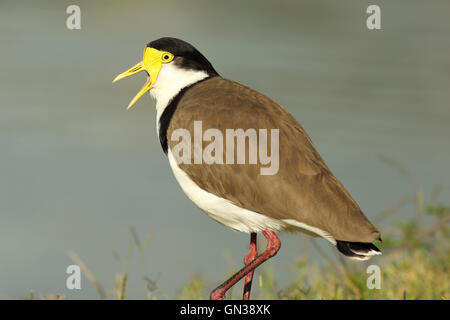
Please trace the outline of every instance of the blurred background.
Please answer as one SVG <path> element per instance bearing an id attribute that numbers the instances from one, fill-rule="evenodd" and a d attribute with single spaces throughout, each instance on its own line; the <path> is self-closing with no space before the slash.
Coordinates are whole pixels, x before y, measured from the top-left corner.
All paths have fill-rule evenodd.
<path id="1" fill-rule="evenodd" d="M 442 218 L 448 212 L 450 189 L 450 1 L 349 1 L 316 0 L 300 1 L 0 1 L 0 232 L 0 298 L 44 297 L 52 293 L 72 299 L 94 299 L 110 294 L 127 272 L 127 299 L 184 297 L 186 286 L 204 288 L 206 294 L 241 264 L 248 247 L 249 235 L 231 231 L 213 221 L 193 205 L 181 190 L 174 178 L 156 135 L 154 101 L 147 95 L 129 112 L 125 107 L 144 82 L 145 76 L 141 75 L 111 85 L 113 77 L 138 62 L 147 43 L 163 36 L 177 37 L 192 43 L 208 58 L 222 76 L 242 83 L 267 95 L 290 111 L 307 131 L 328 165 L 387 239 L 392 228 L 403 222 L 403 226 L 424 213 L 438 213 L 441 224 L 449 221 Z M 288 285 L 297 278 L 299 259 L 308 251 L 307 265 L 340 262 L 325 240 L 314 240 L 314 248 L 305 236 L 282 234 L 283 247 L 275 259 L 261 269 L 270 270 L 279 288 Z M 103 288 L 95 287 L 83 276 L 81 290 L 66 290 L 66 267 L 81 259 Z M 381 6 L 381 30 L 371 31 L 366 28 L 366 9 L 371 3 Z M 81 30 L 68 30 L 66 9 L 71 3 L 81 7 Z M 425 214 L 416 226 L 434 225 L 431 217 Z M 255 294 L 264 287 L 257 271 Z M 362 271 L 377 260 L 361 264 Z"/>

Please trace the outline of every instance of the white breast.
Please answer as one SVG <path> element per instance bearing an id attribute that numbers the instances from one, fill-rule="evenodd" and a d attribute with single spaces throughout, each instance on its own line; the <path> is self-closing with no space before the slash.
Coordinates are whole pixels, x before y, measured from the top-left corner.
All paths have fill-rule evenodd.
<path id="1" fill-rule="evenodd" d="M 165 109 L 173 98 L 184 88 L 209 76 L 205 71 L 192 70 L 188 70 L 177 67 L 173 62 L 167 64 L 163 64 L 156 81 L 154 85 L 150 91 L 150 95 L 156 99 L 156 116 L 157 132 L 159 132 L 159 120 Z"/>

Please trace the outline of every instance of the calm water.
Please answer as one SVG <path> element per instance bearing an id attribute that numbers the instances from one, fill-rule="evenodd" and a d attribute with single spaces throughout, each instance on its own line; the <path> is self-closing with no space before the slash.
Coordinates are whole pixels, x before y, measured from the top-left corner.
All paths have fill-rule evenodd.
<path id="1" fill-rule="evenodd" d="M 171 296 L 195 274 L 207 276 L 212 288 L 234 267 L 238 266 L 247 250 L 248 236 L 230 231 L 209 219 L 188 200 L 174 179 L 156 136 L 154 102 L 146 95 L 132 111 L 126 112 L 125 107 L 144 82 L 143 75 L 112 85 L 112 77 L 139 61 L 146 42 L 167 35 L 182 38 L 194 44 L 207 56 L 222 75 L 261 91 L 287 108 L 306 129 L 330 167 L 372 220 L 381 210 L 413 191 L 410 182 L 391 166 L 380 160 L 380 156 L 394 159 L 410 170 L 427 195 L 438 182 L 445 186 L 440 200 L 448 203 L 450 174 L 450 40 L 450 1 L 377 1 L 382 10 L 382 31 L 368 31 L 365 27 L 367 1 L 250 1 L 243 4 L 239 1 L 148 1 L 142 2 L 96 1 L 77 1 L 82 11 L 82 30 L 67 31 L 65 9 L 72 1 L 1 1 L 0 8 L 0 94 L 0 297 L 18 298 L 29 293 L 63 293 L 72 298 L 97 298 L 96 292 L 84 277 L 81 291 L 71 292 L 65 289 L 65 269 L 72 262 L 67 256 L 67 249 L 74 250 L 107 288 L 111 286 L 119 265 L 113 258 L 113 249 L 123 257 L 131 240 L 129 227 L 134 225 L 141 235 L 153 228 L 153 237 L 145 251 L 148 277 L 155 278 L 160 273 L 160 287 Z M 281 285 L 291 279 L 295 260 L 302 252 L 301 236 L 287 235 L 282 237 L 283 247 L 272 266 Z M 136 250 L 129 264 L 129 298 L 141 298 L 139 256 Z M 408 205 L 397 217 L 378 225 L 382 231 L 395 221 L 414 212 Z"/>

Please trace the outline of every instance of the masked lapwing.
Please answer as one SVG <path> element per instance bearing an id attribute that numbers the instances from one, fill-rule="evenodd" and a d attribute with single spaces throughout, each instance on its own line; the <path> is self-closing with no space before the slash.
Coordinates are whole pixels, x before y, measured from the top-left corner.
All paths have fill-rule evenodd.
<path id="1" fill-rule="evenodd" d="M 381 240 L 379 232 L 364 215 L 358 205 L 330 170 L 313 145 L 311 140 L 301 125 L 282 107 L 264 95 L 241 84 L 221 77 L 208 60 L 193 46 L 182 40 L 166 37 L 150 42 L 145 48 L 142 61 L 115 78 L 113 82 L 143 71 L 147 72 L 147 81 L 127 107 L 132 107 L 141 96 L 148 91 L 156 100 L 156 126 L 162 148 L 166 154 L 175 177 L 185 194 L 212 219 L 233 230 L 250 233 L 250 249 L 244 259 L 244 267 L 221 285 L 211 292 L 210 299 L 223 299 L 228 289 L 241 279 L 245 278 L 243 299 L 249 299 L 253 273 L 256 267 L 275 255 L 282 245 L 276 233 L 283 231 L 300 231 L 312 236 L 326 239 L 347 257 L 364 261 L 381 252 L 372 242 Z M 258 255 L 256 245 L 256 236 L 260 231 L 268 242 L 265 251 Z M 278 163 L 269 163 L 270 159 Z"/>

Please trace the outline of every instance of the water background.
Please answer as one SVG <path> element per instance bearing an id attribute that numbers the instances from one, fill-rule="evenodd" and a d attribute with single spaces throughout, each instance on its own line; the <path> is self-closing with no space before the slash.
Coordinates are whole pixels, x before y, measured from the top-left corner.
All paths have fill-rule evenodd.
<path id="1" fill-rule="evenodd" d="M 304 127 L 329 166 L 350 192 L 370 219 L 406 195 L 411 195 L 413 187 L 408 179 L 380 158 L 384 156 L 400 163 L 410 171 L 427 196 L 436 184 L 443 183 L 442 201 L 448 200 L 450 175 L 450 1 L 376 1 L 382 8 L 382 31 L 368 31 L 365 25 L 367 1 L 86 1 L 75 1 L 81 7 L 82 30 L 72 31 L 66 29 L 66 7 L 74 1 L 2 1 L 0 8 L 0 296 L 7 298 L 25 297 L 32 290 L 37 294 L 61 293 L 70 298 L 98 298 L 95 290 L 84 277 L 81 291 L 70 291 L 65 288 L 66 268 L 72 262 L 66 254 L 69 249 L 76 252 L 106 288 L 112 287 L 115 272 L 121 270 L 112 253 L 115 249 L 123 258 L 132 239 L 129 229 L 133 225 L 141 236 L 152 228 L 154 234 L 145 250 L 148 278 L 158 278 L 160 288 L 172 297 L 194 275 L 206 276 L 212 289 L 234 268 L 240 265 L 248 245 L 248 235 L 232 232 L 208 218 L 189 201 L 175 181 L 156 136 L 154 102 L 149 96 L 142 97 L 133 110 L 126 112 L 125 107 L 144 82 L 145 76 L 141 75 L 111 85 L 113 77 L 139 61 L 146 43 L 163 36 L 174 36 L 192 43 L 210 60 L 221 75 L 249 86 L 267 95 L 289 110 Z M 296 259 L 302 252 L 303 239 L 298 235 L 282 235 L 283 246 L 275 261 L 268 264 L 281 285 L 293 279 Z M 135 251 L 129 265 L 128 298 L 142 298 L 139 254 Z M 395 219 L 387 219 L 378 226 L 382 232 L 398 219 L 405 219 L 414 212 L 412 203 L 401 210 Z M 323 248 L 329 247 L 324 241 L 318 241 Z"/>

